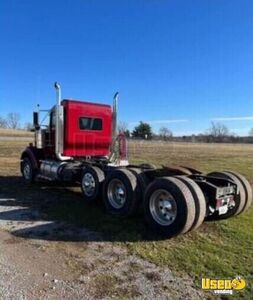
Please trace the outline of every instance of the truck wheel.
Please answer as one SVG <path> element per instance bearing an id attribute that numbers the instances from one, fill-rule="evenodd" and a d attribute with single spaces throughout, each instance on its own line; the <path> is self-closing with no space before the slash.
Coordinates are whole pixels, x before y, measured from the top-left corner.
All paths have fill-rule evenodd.
<path id="1" fill-rule="evenodd" d="M 101 190 L 101 187 L 105 178 L 104 173 L 101 169 L 95 166 L 86 166 L 83 171 L 81 179 L 81 188 L 84 200 L 88 202 L 94 201 L 98 196 Z"/>
<path id="2" fill-rule="evenodd" d="M 185 176 L 177 176 L 177 178 L 187 185 L 191 192 L 194 200 L 196 212 L 194 221 L 189 231 L 197 229 L 204 221 L 205 217 L 206 217 L 207 207 L 205 197 L 200 187 L 191 179 Z"/>
<path id="3" fill-rule="evenodd" d="M 136 168 L 130 168 L 127 170 L 129 170 L 137 177 L 137 181 L 140 187 L 140 189 L 143 196 L 145 191 L 149 183 L 149 181 L 147 177 L 143 171 L 142 169 Z"/>
<path id="4" fill-rule="evenodd" d="M 235 201 L 235 205 L 233 208 L 229 209 L 227 213 L 225 214 L 220 215 L 216 212 L 212 215 L 207 217 L 206 220 L 217 220 L 226 219 L 233 216 L 238 214 L 242 211 L 244 206 L 245 206 L 246 200 L 246 194 L 243 186 L 240 180 L 235 176 L 227 172 L 212 172 L 206 175 L 209 176 L 221 178 L 230 180 L 234 182 L 237 186 L 237 194 L 234 200 Z"/>
<path id="5" fill-rule="evenodd" d="M 24 181 L 29 184 L 33 183 L 35 176 L 35 171 L 32 164 L 31 160 L 27 157 L 25 157 L 21 163 L 21 171 Z"/>
<path id="6" fill-rule="evenodd" d="M 240 213 L 241 213 L 247 210 L 250 206 L 252 202 L 252 189 L 250 184 L 246 178 L 244 176 L 237 172 L 231 171 L 227 171 L 227 173 L 229 173 L 233 175 L 239 179 L 244 187 L 246 194 L 246 201 L 245 205 Z"/>
<path id="7" fill-rule="evenodd" d="M 108 212 L 114 214 L 124 216 L 131 215 L 136 212 L 141 200 L 141 195 L 140 188 L 137 181 L 137 177 L 129 170 L 123 169 L 116 169 L 109 173 L 106 178 L 104 184 L 103 191 L 103 195 L 105 206 Z"/>
<path id="8" fill-rule="evenodd" d="M 166 237 L 171 237 L 188 231 L 192 226 L 195 219 L 195 212 L 196 212 L 194 200 L 191 192 L 187 186 L 182 181 L 177 178 L 171 177 L 163 177 L 157 179 L 148 185 L 144 198 L 144 211 L 146 220 L 149 226 L 154 230 Z"/>

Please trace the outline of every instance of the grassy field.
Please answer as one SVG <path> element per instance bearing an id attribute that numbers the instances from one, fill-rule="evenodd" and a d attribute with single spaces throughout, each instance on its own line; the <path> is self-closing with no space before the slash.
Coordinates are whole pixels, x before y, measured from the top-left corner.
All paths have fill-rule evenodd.
<path id="1" fill-rule="evenodd" d="M 0 137 L 33 137 L 34 133 L 28 131 L 22 130 L 12 129 L 8 129 L 0 128 Z"/>
<path id="2" fill-rule="evenodd" d="M 227 278 L 233 278 L 238 275 L 244 277 L 248 283 L 247 290 L 237 293 L 236 298 L 250 299 L 253 292 L 252 286 L 253 278 L 253 205 L 247 212 L 241 216 L 218 222 L 212 222 L 204 223 L 197 231 L 168 240 L 158 240 L 147 231 L 143 223 L 143 219 L 141 215 L 128 219 L 122 219 L 106 215 L 101 204 L 89 205 L 83 204 L 79 188 L 58 187 L 53 185 L 48 186 L 39 184 L 29 187 L 24 186 L 19 178 L 19 158 L 21 151 L 24 147 L 24 142 L 0 142 L 0 177 L 0 193 L 6 192 L 10 196 L 31 197 L 36 201 L 42 201 L 50 197 L 56 200 L 44 207 L 43 211 L 45 218 L 64 221 L 94 229 L 103 234 L 104 240 L 112 241 L 126 247 L 132 253 L 136 254 L 145 259 L 161 266 L 167 266 L 181 276 L 188 275 L 194 278 L 196 287 L 200 287 L 202 277 Z M 131 142 L 129 146 L 129 154 L 131 158 L 131 163 L 151 162 L 157 165 L 186 165 L 208 172 L 212 170 L 218 170 L 233 169 L 245 175 L 253 186 L 253 145 L 213 144 L 203 144 Z M 222 299 L 230 298 L 223 295 Z"/>

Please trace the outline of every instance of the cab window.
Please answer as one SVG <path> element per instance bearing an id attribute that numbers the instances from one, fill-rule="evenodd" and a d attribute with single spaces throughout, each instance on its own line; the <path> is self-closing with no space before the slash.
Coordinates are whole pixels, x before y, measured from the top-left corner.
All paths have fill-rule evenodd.
<path id="1" fill-rule="evenodd" d="M 98 118 L 85 117 L 81 117 L 80 119 L 79 117 L 79 128 L 82 130 L 102 130 L 102 119 Z"/>

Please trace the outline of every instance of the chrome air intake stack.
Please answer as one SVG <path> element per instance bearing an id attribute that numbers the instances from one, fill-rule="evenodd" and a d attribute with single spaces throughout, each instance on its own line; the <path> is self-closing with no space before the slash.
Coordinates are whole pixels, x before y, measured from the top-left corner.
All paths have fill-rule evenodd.
<path id="1" fill-rule="evenodd" d="M 117 113 L 118 115 L 118 100 L 119 94 L 120 93 L 116 92 L 113 99 L 113 140 L 115 141 L 117 137 L 117 128 L 118 124 L 117 124 L 118 122 L 117 117 L 118 119 Z"/>
<path id="2" fill-rule="evenodd" d="M 62 161 L 65 160 L 70 160 L 71 158 L 72 157 L 62 156 L 63 151 L 64 137 L 64 112 L 63 107 L 61 104 L 61 88 L 59 84 L 56 81 L 54 86 L 56 90 L 56 105 L 55 109 L 56 119 L 55 138 L 55 153 L 57 158 Z"/>

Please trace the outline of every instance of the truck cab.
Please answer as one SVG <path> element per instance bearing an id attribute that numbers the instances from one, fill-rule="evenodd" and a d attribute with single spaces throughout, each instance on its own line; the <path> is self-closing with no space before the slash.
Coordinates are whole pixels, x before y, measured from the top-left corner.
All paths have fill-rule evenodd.
<path id="1" fill-rule="evenodd" d="M 69 100 L 63 100 L 62 104 L 64 112 L 64 120 L 63 153 L 64 156 L 77 157 L 84 157 L 88 156 L 93 157 L 105 157 L 109 155 L 112 141 L 112 121 L 113 113 L 110 105 L 98 104 L 94 103 Z"/>
<path id="2" fill-rule="evenodd" d="M 94 157 L 107 157 L 110 153 L 110 147 L 112 142 L 113 128 L 112 124 L 113 112 L 110 105 L 99 104 L 88 102 L 63 99 L 60 105 L 62 114 L 62 118 L 57 119 L 57 110 L 55 105 L 49 112 L 49 123 L 45 128 L 37 126 L 35 144 L 37 148 L 45 150 L 45 158 L 55 158 L 57 122 L 58 122 L 58 149 L 63 157 L 77 158 Z"/>

